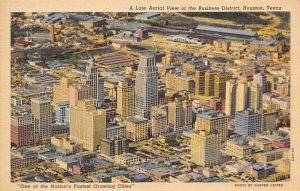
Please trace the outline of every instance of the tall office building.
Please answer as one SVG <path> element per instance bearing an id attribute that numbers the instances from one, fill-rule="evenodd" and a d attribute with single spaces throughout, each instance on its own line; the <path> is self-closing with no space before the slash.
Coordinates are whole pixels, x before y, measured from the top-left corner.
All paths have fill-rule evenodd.
<path id="1" fill-rule="evenodd" d="M 235 119 L 235 133 L 236 133 L 243 136 L 244 137 L 251 136 L 255 136 L 256 134 L 261 132 L 261 116 L 259 113 L 255 113 L 253 109 L 249 108 L 248 108 L 245 110 L 236 112 Z"/>
<path id="2" fill-rule="evenodd" d="M 221 155 L 221 138 L 219 134 L 214 132 L 208 132 L 204 130 L 196 130 L 192 133 L 191 144 L 191 161 L 196 164 L 199 165 L 206 167 L 206 166 L 211 167 L 220 163 Z"/>
<path id="3" fill-rule="evenodd" d="M 33 118 L 31 114 L 25 114 L 25 113 L 21 115 L 12 115 L 11 118 L 11 143 L 18 148 L 18 147 L 29 146 L 33 146 L 34 144 L 34 131 Z"/>
<path id="4" fill-rule="evenodd" d="M 172 64 L 174 60 L 174 56 L 173 56 L 171 51 L 167 50 L 166 49 L 165 57 L 164 55 L 162 63 L 168 65 L 172 65 Z"/>
<path id="5" fill-rule="evenodd" d="M 126 138 L 134 142 L 144 140 L 148 138 L 149 137 L 148 130 L 148 120 L 139 116 L 133 116 L 135 117 L 130 117 L 126 118 L 125 122 L 126 130 Z"/>
<path id="6" fill-rule="evenodd" d="M 151 130 L 152 136 L 156 136 L 167 133 L 168 131 L 169 133 L 169 129 L 167 123 L 167 115 L 161 114 L 157 114 L 159 115 L 151 116 Z"/>
<path id="7" fill-rule="evenodd" d="M 249 83 L 248 90 L 248 107 L 254 109 L 255 112 L 260 112 L 262 107 L 262 94 L 261 87 L 257 84 L 253 83 Z"/>
<path id="8" fill-rule="evenodd" d="M 210 70 L 206 72 L 205 73 L 205 88 L 204 95 L 207 96 L 214 96 L 214 91 L 215 75 L 217 75 L 217 72 L 215 71 Z"/>
<path id="9" fill-rule="evenodd" d="M 254 75 L 253 78 L 253 83 L 254 83 L 260 86 L 261 88 L 262 93 L 266 93 L 267 91 L 267 78 L 265 74 L 263 73 L 258 73 Z"/>
<path id="10" fill-rule="evenodd" d="M 91 61 L 86 68 L 85 78 L 84 80 L 85 84 L 90 85 L 92 88 L 92 96 L 94 99 L 94 103 L 95 107 L 99 107 L 103 104 L 104 98 L 104 79 L 99 73 L 96 66 L 95 67 L 94 61 Z"/>
<path id="11" fill-rule="evenodd" d="M 168 124 L 171 130 L 174 131 L 181 131 L 185 130 L 192 129 L 192 104 L 191 102 L 187 100 L 175 99 L 175 101 L 171 103 L 168 104 Z"/>
<path id="12" fill-rule="evenodd" d="M 117 91 L 117 113 L 123 118 L 134 116 L 134 85 L 133 81 L 129 79 L 126 79 L 118 82 Z"/>
<path id="13" fill-rule="evenodd" d="M 72 84 L 69 88 L 69 99 L 70 107 L 76 107 L 79 101 L 86 99 L 88 99 L 92 98 L 92 87 L 90 85 L 80 84 Z"/>
<path id="14" fill-rule="evenodd" d="M 135 114 L 143 117 L 147 119 L 150 119 L 150 113 L 151 107 L 158 105 L 158 77 L 156 64 L 155 59 L 155 54 L 153 53 L 148 52 L 140 56 L 138 69 L 136 73 L 135 95 Z"/>
<path id="15" fill-rule="evenodd" d="M 236 111 L 241 111 L 246 109 L 248 104 L 247 102 L 248 100 L 248 85 L 246 81 L 239 81 L 237 82 L 236 97 Z"/>
<path id="16" fill-rule="evenodd" d="M 207 111 L 197 114 L 196 118 L 195 129 L 198 130 L 204 130 L 208 132 L 216 132 L 220 134 L 220 137 L 223 142 L 226 142 L 228 135 L 228 125 L 229 117 L 223 114 L 218 110 L 211 110 Z"/>
<path id="17" fill-rule="evenodd" d="M 197 70 L 195 74 L 195 95 L 204 95 L 205 89 L 205 72 L 207 71 L 203 70 Z"/>
<path id="18" fill-rule="evenodd" d="M 72 80 L 66 77 L 62 77 L 60 80 L 59 84 L 53 86 L 53 100 L 54 104 L 56 104 L 62 102 L 69 101 L 69 88 L 72 83 Z"/>
<path id="19" fill-rule="evenodd" d="M 276 112 L 270 112 L 266 113 L 262 113 L 261 118 L 262 116 L 261 123 L 261 131 L 274 130 L 276 129 L 277 125 L 277 121 L 278 113 Z"/>
<path id="20" fill-rule="evenodd" d="M 70 138 L 76 142 L 83 144 L 84 148 L 91 151 L 95 151 L 99 148 L 101 140 L 100 139 L 106 137 L 106 112 L 103 110 L 96 110 L 92 99 L 83 100 L 79 101 L 77 107 L 70 108 Z"/>
<path id="21" fill-rule="evenodd" d="M 214 76 L 214 96 L 221 98 L 223 99 L 221 100 L 225 100 L 226 96 L 226 81 L 230 80 L 232 78 L 232 74 L 225 72 L 221 72 L 223 73 L 220 73 Z"/>
<path id="22" fill-rule="evenodd" d="M 225 114 L 229 116 L 234 117 L 236 109 L 236 97 L 237 83 L 235 79 L 227 81 L 226 82 L 226 91 L 225 108 Z"/>
<path id="23" fill-rule="evenodd" d="M 67 101 L 65 102 L 61 102 L 55 105 L 55 120 L 56 124 L 69 126 L 69 102 Z"/>
<path id="24" fill-rule="evenodd" d="M 51 109 L 51 99 L 50 99 L 46 97 L 41 97 L 39 98 L 32 98 L 31 101 L 31 112 L 33 116 L 34 128 L 34 136 L 35 144 L 44 144 L 50 142 L 51 132 L 50 127 L 52 122 L 51 117 L 52 116 Z"/>

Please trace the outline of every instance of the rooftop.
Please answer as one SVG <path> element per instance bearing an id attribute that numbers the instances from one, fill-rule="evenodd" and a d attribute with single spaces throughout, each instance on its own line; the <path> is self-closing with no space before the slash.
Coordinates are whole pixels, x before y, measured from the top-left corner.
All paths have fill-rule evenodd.
<path id="1" fill-rule="evenodd" d="M 137 116 L 133 117 L 130 117 L 126 118 L 126 121 L 133 123 L 137 123 L 147 121 L 147 119 Z"/>
<path id="2" fill-rule="evenodd" d="M 201 113 L 197 114 L 197 117 L 208 119 L 214 119 L 226 117 L 226 115 L 222 114 L 220 110 L 207 110 L 209 111 L 205 111 Z"/>
<path id="3" fill-rule="evenodd" d="M 254 44 L 265 45 L 270 45 L 268 46 L 273 45 L 276 43 L 276 40 L 272 39 L 264 39 L 262 40 L 254 40 L 250 42 L 250 44 Z"/>
<path id="4" fill-rule="evenodd" d="M 119 158 L 121 158 L 127 160 L 138 158 L 139 157 L 131 153 L 125 153 L 121 155 L 116 156 Z"/>
<path id="5" fill-rule="evenodd" d="M 145 12 L 147 13 L 143 13 L 136 16 L 135 19 L 144 20 L 149 19 L 153 17 L 159 16 L 161 14 L 157 12 Z"/>
<path id="6" fill-rule="evenodd" d="M 58 157 L 58 161 L 59 160 L 66 163 L 74 163 L 79 162 L 80 158 L 76 155 L 69 155 L 71 156 L 66 156 Z"/>
<path id="7" fill-rule="evenodd" d="M 254 37 L 258 34 L 254 31 L 247 31 L 238 29 L 234 29 L 219 27 L 203 25 L 198 25 L 196 29 L 198 30 L 202 30 L 215 32 L 224 33 L 239 35 L 250 36 L 250 37 Z"/>

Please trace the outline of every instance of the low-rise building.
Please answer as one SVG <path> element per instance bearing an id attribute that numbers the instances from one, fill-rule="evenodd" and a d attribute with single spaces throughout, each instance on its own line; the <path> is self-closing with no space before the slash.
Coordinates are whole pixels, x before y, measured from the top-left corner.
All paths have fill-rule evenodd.
<path id="1" fill-rule="evenodd" d="M 252 138 L 249 142 L 249 146 L 253 146 L 262 151 L 263 151 L 263 152 L 272 150 L 272 142 L 263 138 Z"/>
<path id="2" fill-rule="evenodd" d="M 58 164 L 60 168 L 64 169 L 65 170 L 71 171 L 73 170 L 73 166 L 76 165 L 80 164 L 80 158 L 76 155 L 71 155 L 69 156 L 62 156 L 56 159 L 56 164 Z"/>
<path id="3" fill-rule="evenodd" d="M 11 151 L 11 170 L 14 170 L 19 169 L 36 165 L 38 162 L 38 155 L 36 152 L 32 151 L 22 148 L 19 149 Z"/>
<path id="4" fill-rule="evenodd" d="M 130 153 L 125 153 L 121 155 L 117 155 L 115 158 L 116 163 L 124 165 L 132 165 L 138 163 L 139 163 L 140 159 L 140 157 Z"/>
<path id="5" fill-rule="evenodd" d="M 68 138 L 67 136 L 52 136 L 51 139 L 51 144 L 56 147 L 57 151 L 66 155 L 83 151 L 83 145 L 81 144 L 76 143 Z"/>
<path id="6" fill-rule="evenodd" d="M 258 157 L 257 161 L 260 162 L 272 162 L 270 161 L 278 160 L 284 158 L 288 158 L 289 156 L 289 149 L 287 148 L 281 148 L 277 149 L 261 153 L 259 153 L 257 159 Z"/>
<path id="7" fill-rule="evenodd" d="M 227 140 L 226 145 L 224 149 L 224 153 L 228 155 L 233 156 L 240 158 L 242 158 L 250 156 L 252 153 L 251 147 L 245 143 L 243 139 L 239 138 L 235 138 L 237 139 L 233 139 Z"/>
<path id="8" fill-rule="evenodd" d="M 253 165 L 245 167 L 244 172 L 247 175 L 256 179 L 262 179 L 267 177 L 275 173 L 275 166 L 272 164 L 256 164 L 254 165 Z"/>

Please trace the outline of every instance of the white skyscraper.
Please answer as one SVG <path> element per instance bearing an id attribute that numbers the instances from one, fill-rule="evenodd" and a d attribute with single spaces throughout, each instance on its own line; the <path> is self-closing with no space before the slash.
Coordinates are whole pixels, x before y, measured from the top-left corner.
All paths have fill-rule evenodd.
<path id="1" fill-rule="evenodd" d="M 158 105 L 158 94 L 157 85 L 158 81 L 157 70 L 155 59 L 155 54 L 152 52 L 147 52 L 140 56 L 138 69 L 136 73 L 135 99 L 135 114 L 143 117 L 147 119 L 150 119 L 150 113 L 151 107 Z"/>
<path id="2" fill-rule="evenodd" d="M 84 80 L 86 84 L 91 86 L 92 88 L 92 96 L 94 99 L 94 103 L 96 107 L 100 107 L 103 103 L 104 97 L 104 79 L 98 72 L 97 68 L 94 63 L 94 61 L 93 61 L 89 63 L 89 64 L 86 68 L 85 78 Z"/>

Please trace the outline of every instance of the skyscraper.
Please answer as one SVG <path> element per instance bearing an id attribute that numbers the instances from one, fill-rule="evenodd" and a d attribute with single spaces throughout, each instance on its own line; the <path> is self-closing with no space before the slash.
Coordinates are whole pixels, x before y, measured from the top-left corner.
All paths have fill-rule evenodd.
<path id="1" fill-rule="evenodd" d="M 191 102 L 187 100 L 175 99 L 175 101 L 171 103 L 168 104 L 168 124 L 170 127 L 172 131 L 180 131 L 187 130 L 192 128 L 192 104 Z"/>
<path id="2" fill-rule="evenodd" d="M 158 135 L 167 133 L 169 130 L 167 123 L 167 115 L 162 114 L 158 114 L 154 116 L 151 116 L 151 130 L 152 136 L 158 136 Z"/>
<path id="3" fill-rule="evenodd" d="M 148 138 L 149 137 L 148 128 L 148 120 L 139 116 L 133 116 L 135 117 L 130 117 L 126 118 L 125 122 L 126 128 L 126 138 L 134 142 L 144 140 Z"/>
<path id="4" fill-rule="evenodd" d="M 11 142 L 17 147 L 29 146 L 33 146 L 34 144 L 34 131 L 33 118 L 31 114 L 25 114 L 25 113 L 21 115 L 15 115 L 11 116 Z"/>
<path id="5" fill-rule="evenodd" d="M 219 134 L 215 132 L 208 132 L 204 130 L 196 130 L 192 133 L 191 144 L 191 161 L 198 165 L 211 167 L 220 163 L 221 155 L 221 138 Z"/>
<path id="6" fill-rule="evenodd" d="M 72 84 L 69 88 L 69 93 L 70 107 L 74 107 L 77 106 L 78 102 L 81 100 L 88 99 L 92 98 L 92 87 L 90 85 L 80 84 Z"/>
<path id="7" fill-rule="evenodd" d="M 216 132 L 220 134 L 220 137 L 223 142 L 226 142 L 228 135 L 228 116 L 227 116 L 223 114 L 218 110 L 211 110 L 198 114 L 197 114 L 196 118 L 195 129 L 198 130 L 204 130 L 211 133 L 214 132 Z"/>
<path id="8" fill-rule="evenodd" d="M 31 101 L 31 112 L 33 116 L 34 128 L 34 136 L 35 144 L 42 144 L 50 142 L 51 133 L 50 126 L 52 121 L 51 118 L 52 115 L 51 110 L 51 99 L 50 99 L 46 97 L 41 97 L 39 98 L 32 98 Z"/>
<path id="9" fill-rule="evenodd" d="M 234 117 L 236 109 L 236 97 L 237 83 L 235 79 L 227 81 L 226 82 L 226 92 L 225 109 L 225 114 L 229 116 Z"/>
<path id="10" fill-rule="evenodd" d="M 86 67 L 85 79 L 84 80 L 85 84 L 90 85 L 92 88 L 92 96 L 94 99 L 94 103 L 95 107 L 99 107 L 103 104 L 104 96 L 104 79 L 99 73 L 96 66 L 95 67 L 94 61 L 91 61 Z"/>
<path id="11" fill-rule="evenodd" d="M 237 85 L 236 96 L 236 111 L 241 111 L 247 108 L 248 94 L 248 86 L 246 81 L 238 81 Z"/>
<path id="12" fill-rule="evenodd" d="M 214 96 L 215 75 L 217 75 L 217 72 L 215 71 L 210 70 L 206 72 L 205 73 L 205 88 L 204 95 L 207 96 Z"/>
<path id="13" fill-rule="evenodd" d="M 253 76 L 253 81 L 254 83 L 259 85 L 261 88 L 262 93 L 266 93 L 267 91 L 267 79 L 265 74 L 263 73 L 258 73 Z"/>
<path id="14" fill-rule="evenodd" d="M 55 105 L 55 120 L 56 124 L 69 126 L 69 102 L 67 101 L 65 102 L 61 102 Z"/>
<path id="15" fill-rule="evenodd" d="M 103 110 L 96 110 L 92 99 L 83 100 L 79 101 L 77 107 L 70 108 L 70 138 L 76 142 L 82 144 L 85 149 L 92 151 L 94 151 L 98 149 L 100 145 L 101 139 L 106 137 L 106 112 Z"/>
<path id="16" fill-rule="evenodd" d="M 133 81 L 129 79 L 126 79 L 118 82 L 117 91 L 117 113 L 123 118 L 134 116 L 134 86 Z"/>
<path id="17" fill-rule="evenodd" d="M 60 80 L 59 84 L 55 85 L 54 84 L 53 91 L 53 100 L 54 104 L 56 104 L 62 102 L 69 101 L 69 88 L 72 83 L 72 80 L 66 77 L 62 77 Z"/>
<path id="18" fill-rule="evenodd" d="M 223 73 L 220 73 L 214 76 L 214 96 L 221 98 L 222 98 L 222 101 L 224 101 L 226 96 L 226 81 L 230 80 L 232 77 L 232 75 L 231 74 L 226 72 L 221 72 Z"/>
<path id="19" fill-rule="evenodd" d="M 147 119 L 150 119 L 150 113 L 151 107 L 158 105 L 158 90 L 157 86 L 158 84 L 158 80 L 157 69 L 155 59 L 155 54 L 152 52 L 147 52 L 140 56 L 138 69 L 136 73 L 135 97 L 135 114 L 143 117 Z"/>
<path id="20" fill-rule="evenodd" d="M 261 87 L 257 84 L 253 83 L 249 83 L 248 92 L 248 107 L 254 109 L 255 112 L 257 112 L 261 111 L 262 105 L 262 92 Z"/>
<path id="21" fill-rule="evenodd" d="M 243 136 L 244 137 L 251 136 L 255 136 L 257 132 L 258 133 L 261 132 L 261 116 L 259 113 L 255 113 L 253 109 L 249 108 L 245 109 L 246 110 L 236 112 L 235 117 L 235 133 L 236 133 Z"/>
<path id="22" fill-rule="evenodd" d="M 205 89 L 205 70 L 197 70 L 195 74 L 195 95 L 204 95 Z"/>

